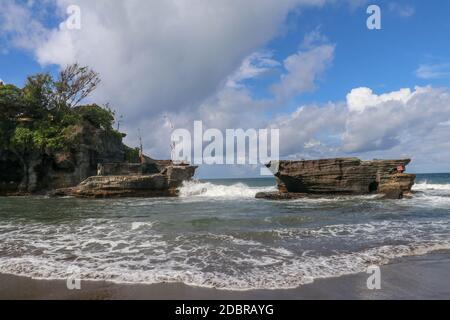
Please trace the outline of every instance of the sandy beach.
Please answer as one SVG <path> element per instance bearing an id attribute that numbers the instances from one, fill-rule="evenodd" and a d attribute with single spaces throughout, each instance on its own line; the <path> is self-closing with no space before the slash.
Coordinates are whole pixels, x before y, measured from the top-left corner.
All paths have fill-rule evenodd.
<path id="1" fill-rule="evenodd" d="M 0 299 L 58 300 L 62 299 L 79 300 L 129 299 L 170 300 L 217 300 L 221 299 L 230 300 L 244 300 L 248 299 L 265 300 L 344 299 L 450 299 L 450 252 L 441 252 L 426 255 L 399 259 L 381 268 L 382 282 L 382 290 L 368 290 L 366 284 L 368 274 L 359 274 L 344 276 L 338 278 L 322 279 L 295 289 L 286 290 L 225 291 L 213 289 L 191 287 L 181 284 L 158 284 L 154 285 L 136 284 L 118 284 L 107 282 L 82 281 L 80 290 L 68 291 L 65 281 L 57 280 L 36 280 L 28 278 L 8 275 L 0 275 Z"/>

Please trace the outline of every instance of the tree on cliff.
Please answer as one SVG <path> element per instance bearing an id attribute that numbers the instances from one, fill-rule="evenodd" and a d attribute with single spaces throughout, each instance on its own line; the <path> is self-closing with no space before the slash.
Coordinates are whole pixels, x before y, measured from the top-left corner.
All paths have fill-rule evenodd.
<path id="1" fill-rule="evenodd" d="M 114 136 L 122 140 L 122 135 L 113 129 L 114 113 L 108 106 L 102 107 L 95 104 L 80 106 L 79 104 L 93 92 L 100 82 L 99 74 L 88 68 L 73 64 L 62 70 L 56 81 L 50 74 L 38 74 L 28 77 L 23 88 L 8 84 L 0 86 L 0 161 L 8 154 L 14 154 L 17 162 L 21 163 L 24 180 L 22 184 L 29 185 L 28 173 L 30 169 L 30 162 L 42 158 L 60 150 L 70 150 L 75 142 L 71 138 L 78 128 L 83 127 L 88 123 L 92 126 L 103 130 L 104 134 Z"/>
<path id="2" fill-rule="evenodd" d="M 101 81 L 99 77 L 99 74 L 87 67 L 81 67 L 77 63 L 68 66 L 60 72 L 58 81 L 54 83 L 55 89 L 55 98 L 59 105 L 66 105 L 70 107 L 75 107 L 83 100 L 89 96 L 97 87 Z"/>
<path id="3" fill-rule="evenodd" d="M 22 90 L 12 85 L 2 85 L 0 88 L 0 149 L 5 148 L 9 145 L 9 141 L 11 136 L 15 129 L 15 120 L 18 114 L 22 113 L 24 109 L 23 92 Z"/>

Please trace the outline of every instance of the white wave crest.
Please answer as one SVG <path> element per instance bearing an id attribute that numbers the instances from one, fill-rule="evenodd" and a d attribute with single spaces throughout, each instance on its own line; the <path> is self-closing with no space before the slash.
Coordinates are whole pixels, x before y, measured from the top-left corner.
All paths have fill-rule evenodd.
<path id="1" fill-rule="evenodd" d="M 436 184 L 428 183 L 426 180 L 425 182 L 417 183 L 413 186 L 413 190 L 416 191 L 434 191 L 432 190 L 441 191 L 450 191 L 450 184 Z"/>
<path id="2" fill-rule="evenodd" d="M 254 198 L 258 192 L 268 192 L 276 190 L 275 186 L 271 187 L 251 187 L 243 183 L 238 183 L 231 185 L 219 185 L 208 182 L 191 181 L 189 182 L 185 182 L 180 189 L 180 196 L 185 198 L 190 197 L 219 198 Z"/>
<path id="3" fill-rule="evenodd" d="M 133 230 L 136 230 L 142 227 L 144 228 L 145 227 L 152 228 L 155 224 L 157 222 L 133 222 L 131 226 L 132 231 Z"/>

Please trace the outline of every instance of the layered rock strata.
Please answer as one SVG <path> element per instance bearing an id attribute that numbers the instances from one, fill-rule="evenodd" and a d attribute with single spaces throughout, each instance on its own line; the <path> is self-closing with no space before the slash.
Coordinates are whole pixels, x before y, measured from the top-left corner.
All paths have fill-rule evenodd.
<path id="1" fill-rule="evenodd" d="M 275 199 L 285 199 L 298 198 L 307 195 L 359 195 L 380 193 L 380 197 L 399 199 L 410 193 L 416 177 L 415 175 L 403 173 L 406 167 L 410 163 L 411 159 L 391 160 L 381 160 L 363 161 L 357 158 L 337 158 L 330 159 L 303 161 L 283 161 L 271 162 L 267 166 L 275 175 L 278 186 L 279 193 L 261 193 L 257 195 L 258 198 Z"/>
<path id="2" fill-rule="evenodd" d="M 103 198 L 126 197 L 174 197 L 178 195 L 178 189 L 184 181 L 191 180 L 195 173 L 196 167 L 186 165 L 180 166 L 171 165 L 164 168 L 161 172 L 147 175 L 134 174 L 132 171 L 130 175 L 106 175 L 92 176 L 82 182 L 77 186 L 72 188 L 59 189 L 52 193 L 53 196 L 72 196 L 80 198 Z"/>

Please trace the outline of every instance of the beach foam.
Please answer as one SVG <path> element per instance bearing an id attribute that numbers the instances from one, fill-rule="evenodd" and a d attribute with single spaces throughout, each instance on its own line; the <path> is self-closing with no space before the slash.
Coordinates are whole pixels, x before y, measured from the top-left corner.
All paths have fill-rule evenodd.
<path id="1" fill-rule="evenodd" d="M 403 221 L 385 221 L 360 224 L 342 224 L 311 228 L 268 229 L 266 237 L 256 234 L 214 234 L 210 233 L 182 234 L 171 240 L 153 230 L 154 223 L 115 224 L 91 219 L 82 228 L 64 225 L 55 230 L 50 226 L 37 223 L 20 227 L 5 225 L 0 236 L 0 272 L 42 279 L 67 279 L 69 269 L 74 266 L 80 269 L 80 278 L 86 280 L 104 280 L 119 283 L 146 283 L 179 282 L 193 286 L 233 290 L 274 289 L 285 289 L 294 288 L 317 279 L 333 277 L 362 272 L 370 265 L 383 265 L 397 258 L 426 254 L 438 250 L 450 250 L 449 232 L 450 221 L 423 221 L 419 223 Z M 350 253 L 344 248 L 339 252 L 322 252 L 309 244 L 319 241 L 322 247 L 328 243 L 359 244 L 364 241 L 370 248 L 356 250 Z M 284 242 L 297 244 L 288 249 L 282 246 Z M 396 243 L 402 244 L 378 245 L 382 243 Z M 270 238 L 274 241 L 264 242 Z"/>
<path id="2" fill-rule="evenodd" d="M 450 250 L 450 242 L 443 242 L 437 243 L 429 242 L 411 245 L 384 246 L 347 254 L 314 257 L 302 256 L 286 263 L 276 258 L 266 256 L 259 258 L 237 258 L 232 263 L 251 266 L 246 272 L 237 269 L 231 273 L 225 272 L 203 271 L 185 262 L 174 262 L 169 266 L 147 265 L 147 261 L 140 263 L 134 263 L 132 269 L 130 264 L 124 261 L 101 263 L 90 265 L 82 265 L 61 261 L 55 262 L 39 257 L 26 256 L 17 258 L 0 259 L 0 272 L 10 274 L 31 277 L 35 279 L 67 279 L 72 266 L 80 267 L 80 279 L 88 281 L 97 281 L 101 280 L 119 283 L 143 283 L 147 284 L 166 283 L 182 283 L 192 286 L 240 291 L 260 289 L 292 289 L 319 279 L 341 276 L 351 274 L 366 272 L 367 268 L 372 265 L 382 266 L 390 262 L 394 259 L 411 256 L 424 255 L 435 251 Z"/>

